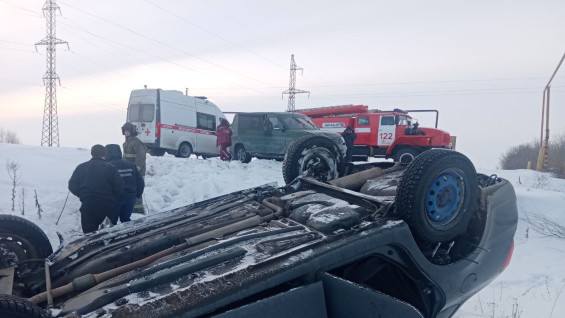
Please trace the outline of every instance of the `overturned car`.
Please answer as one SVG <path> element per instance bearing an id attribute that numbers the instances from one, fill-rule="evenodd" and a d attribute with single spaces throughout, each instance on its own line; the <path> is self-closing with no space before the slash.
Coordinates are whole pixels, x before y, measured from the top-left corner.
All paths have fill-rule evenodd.
<path id="1" fill-rule="evenodd" d="M 308 169 L 284 187 L 268 185 L 233 193 L 134 221 L 130 224 L 100 231 L 64 245 L 53 253 L 45 234 L 29 221 L 13 216 L 0 216 L 0 317 L 247 317 L 343 317 L 366 316 L 393 317 L 450 317 L 468 299 L 499 275 L 510 261 L 517 222 L 516 200 L 513 188 L 509 182 L 496 176 L 477 174 L 471 162 L 462 154 L 449 150 L 430 150 L 419 155 L 408 165 L 380 162 L 343 166 L 340 178 L 323 181 Z"/>

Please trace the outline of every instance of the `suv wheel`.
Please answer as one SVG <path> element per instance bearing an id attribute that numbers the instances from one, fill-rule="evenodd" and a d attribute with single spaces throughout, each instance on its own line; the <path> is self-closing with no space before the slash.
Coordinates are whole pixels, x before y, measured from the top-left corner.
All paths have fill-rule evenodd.
<path id="1" fill-rule="evenodd" d="M 415 158 L 410 164 L 405 171 L 397 191 L 396 198 L 397 212 L 410 227 L 414 235 L 424 242 L 434 243 L 452 240 L 466 231 L 473 214 L 477 208 L 478 192 L 478 184 L 476 171 L 470 160 L 462 154 L 451 150 L 434 149 L 425 152 Z"/>
<path id="2" fill-rule="evenodd" d="M 250 154 L 246 152 L 245 148 L 243 145 L 239 145 L 235 148 L 235 152 L 234 157 L 237 161 L 239 161 L 243 163 L 249 163 L 251 160 L 251 156 Z"/>
<path id="3" fill-rule="evenodd" d="M 338 167 L 342 160 L 342 156 L 336 144 L 331 140 L 327 138 L 318 136 L 303 136 L 291 144 L 287 152 L 283 162 L 283 178 L 287 184 L 291 182 L 300 175 L 307 174 L 312 176 L 320 180 L 327 181 L 337 178 L 339 174 Z"/>

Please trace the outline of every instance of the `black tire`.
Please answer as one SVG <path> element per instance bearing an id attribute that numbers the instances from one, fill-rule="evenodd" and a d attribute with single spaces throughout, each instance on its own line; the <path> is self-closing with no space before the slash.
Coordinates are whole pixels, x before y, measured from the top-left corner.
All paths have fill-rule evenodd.
<path id="1" fill-rule="evenodd" d="M 343 159 L 343 155 L 335 143 L 329 139 L 330 138 L 308 135 L 299 138 L 291 144 L 285 156 L 283 163 L 283 177 L 287 185 L 297 177 L 307 172 L 317 179 L 324 181 L 329 181 L 339 176 L 338 167 Z"/>
<path id="2" fill-rule="evenodd" d="M 248 163 L 250 162 L 252 158 L 250 154 L 246 152 L 245 148 L 242 144 L 238 145 L 234 148 L 233 160 L 234 159 L 243 163 Z"/>
<path id="3" fill-rule="evenodd" d="M 26 300 L 15 296 L 9 295 L 0 295 L 0 317 L 13 318 L 47 318 L 52 316 L 46 312 L 46 311 L 34 304 L 33 304 Z"/>
<path id="4" fill-rule="evenodd" d="M 164 155 L 166 152 L 166 150 L 161 148 L 152 148 L 149 153 L 150 153 L 150 155 L 159 157 Z"/>
<path id="5" fill-rule="evenodd" d="M 411 147 L 402 146 L 395 150 L 394 156 L 393 158 L 395 162 L 406 163 L 406 164 L 412 162 L 416 156 L 420 155 L 420 151 Z"/>
<path id="6" fill-rule="evenodd" d="M 179 147 L 179 148 L 176 154 L 176 157 L 183 158 L 189 158 L 193 151 L 192 146 L 187 142 L 183 142 Z"/>
<path id="7" fill-rule="evenodd" d="M 17 216 L 7 215 L 0 215 L 0 268 L 4 268 L 30 259 L 43 259 L 52 254 L 53 252 L 50 242 L 44 232 L 36 225 L 26 219 Z"/>
<path id="8" fill-rule="evenodd" d="M 431 243 L 449 241 L 466 232 L 470 221 L 477 207 L 478 193 L 478 186 L 476 170 L 470 160 L 462 154 L 455 151 L 442 149 L 432 149 L 421 154 L 414 159 L 407 168 L 404 173 L 396 194 L 396 208 L 398 213 L 410 227 L 415 237 L 423 242 Z"/>

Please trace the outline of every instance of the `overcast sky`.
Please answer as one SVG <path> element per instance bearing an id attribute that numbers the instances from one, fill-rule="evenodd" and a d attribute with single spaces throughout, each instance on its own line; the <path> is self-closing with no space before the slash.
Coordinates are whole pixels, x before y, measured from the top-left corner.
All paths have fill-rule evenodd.
<path id="1" fill-rule="evenodd" d="M 57 70 L 62 85 L 57 87 L 60 145 L 67 147 L 88 147 L 96 143 L 122 143 L 120 127 L 125 120 L 130 91 L 144 87 L 183 90 L 189 88 L 189 95 L 204 95 L 225 111 L 286 111 L 288 98 L 281 99 L 281 92 L 288 88 L 290 55 L 294 53 L 297 64 L 305 69 L 303 75 L 297 74 L 297 88 L 310 91 L 311 95 L 296 95 L 296 107 L 301 108 L 349 104 L 363 104 L 380 109 L 439 109 L 439 127 L 458 137 L 457 147 L 480 167 L 493 168 L 497 166 L 500 155 L 510 147 L 539 139 L 542 91 L 565 51 L 565 1 L 376 1 L 341 1 L 135 0 L 58 0 L 62 15 L 57 15 L 57 38 L 69 42 L 70 50 L 64 45 L 57 45 Z M 23 144 L 40 145 L 45 93 L 42 78 L 46 71 L 45 46 L 34 47 L 46 34 L 46 23 L 41 10 L 45 2 L 37 0 L 0 0 L 0 127 L 17 132 Z M 565 65 L 552 83 L 550 128 L 552 136 L 565 134 Z M 433 118 L 415 114 L 423 126 L 433 126 Z"/>

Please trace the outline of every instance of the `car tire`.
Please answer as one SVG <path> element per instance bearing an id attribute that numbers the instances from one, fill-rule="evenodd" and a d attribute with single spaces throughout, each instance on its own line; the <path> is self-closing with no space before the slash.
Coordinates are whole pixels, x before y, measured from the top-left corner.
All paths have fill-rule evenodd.
<path id="1" fill-rule="evenodd" d="M 179 147 L 179 148 L 177 152 L 176 157 L 183 158 L 187 158 L 191 155 L 193 150 L 191 145 L 187 142 L 183 142 Z"/>
<path id="2" fill-rule="evenodd" d="M 7 215 L 0 215 L 0 268 L 4 268 L 14 264 L 20 263 L 23 261 L 33 259 L 43 259 L 53 253 L 52 247 L 45 233 L 36 225 L 26 219 L 17 216 Z"/>
<path id="3" fill-rule="evenodd" d="M 252 158 L 250 154 L 246 152 L 246 150 L 244 146 L 242 145 L 237 145 L 234 149 L 234 153 L 233 155 L 234 159 L 243 163 L 248 163 L 250 162 Z"/>
<path id="4" fill-rule="evenodd" d="M 38 306 L 22 298 L 11 295 L 2 294 L 0 297 L 0 317 L 21 318 L 45 318 L 52 317 L 46 311 L 42 309 Z"/>
<path id="5" fill-rule="evenodd" d="M 166 152 L 166 150 L 161 148 L 152 148 L 149 153 L 153 156 L 159 157 L 163 156 Z"/>
<path id="6" fill-rule="evenodd" d="M 329 138 L 309 135 L 301 137 L 292 143 L 288 149 L 283 162 L 283 175 L 284 181 L 288 184 L 300 175 L 302 175 L 308 171 L 316 178 L 323 181 L 328 181 L 339 177 L 338 165 L 342 162 L 343 156 L 335 143 Z"/>
<path id="7" fill-rule="evenodd" d="M 396 194 L 396 206 L 397 212 L 410 227 L 415 237 L 423 242 L 431 243 L 449 241 L 466 232 L 473 214 L 476 210 L 479 190 L 476 171 L 470 160 L 462 154 L 456 151 L 441 149 L 432 149 L 419 155 L 409 164 L 404 173 Z"/>
<path id="8" fill-rule="evenodd" d="M 419 155 L 420 153 L 421 152 L 411 147 L 402 146 L 404 147 L 400 147 L 396 150 L 393 158 L 395 162 L 403 163 L 407 164 L 413 161 L 415 157 Z"/>

